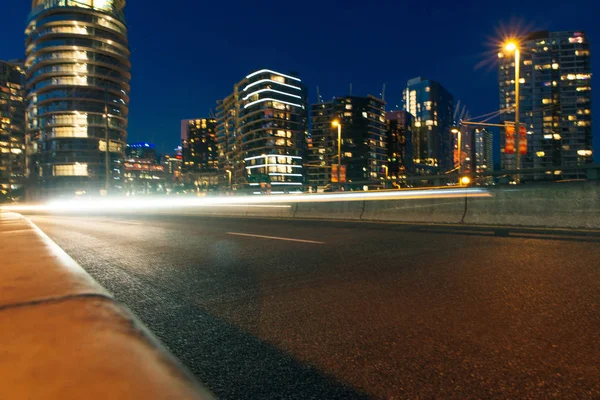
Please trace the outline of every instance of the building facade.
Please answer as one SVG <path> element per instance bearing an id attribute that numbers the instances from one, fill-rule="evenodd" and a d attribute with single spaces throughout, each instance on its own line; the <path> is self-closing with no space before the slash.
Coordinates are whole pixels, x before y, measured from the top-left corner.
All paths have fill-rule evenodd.
<path id="1" fill-rule="evenodd" d="M 491 131 L 485 128 L 476 128 L 473 130 L 474 140 L 474 154 L 476 162 L 476 172 L 479 174 L 484 174 L 487 172 L 493 172 L 494 168 L 493 157 L 493 135 Z"/>
<path id="2" fill-rule="evenodd" d="M 125 194 L 129 196 L 159 194 L 165 194 L 170 188 L 170 179 L 171 175 L 164 164 L 158 162 L 155 146 L 151 143 L 138 143 L 128 144 L 126 148 L 126 156 L 123 163 L 123 190 Z"/>
<path id="3" fill-rule="evenodd" d="M 201 119 L 195 119 L 183 120 L 181 123 L 181 137 L 183 153 L 183 166 L 184 172 L 218 172 L 217 127 L 217 123 L 216 119 L 210 118 L 203 118 Z"/>
<path id="4" fill-rule="evenodd" d="M 534 32 L 518 41 L 521 55 L 520 72 L 520 121 L 527 129 L 527 154 L 520 156 L 520 169 L 542 169 L 544 171 L 521 175 L 521 180 L 547 180 L 583 177 L 581 172 L 570 171 L 566 169 L 579 167 L 592 162 L 592 122 L 591 109 L 592 97 L 590 44 L 584 31 L 552 32 Z M 500 108 L 508 111 L 501 116 L 502 121 L 515 121 L 515 62 L 513 54 L 504 51 L 499 54 L 499 78 Z M 501 169 L 512 170 L 516 169 L 516 154 L 504 153 L 506 140 L 504 129 L 502 129 L 501 140 Z"/>
<path id="5" fill-rule="evenodd" d="M 338 164 L 337 153 L 338 146 L 337 142 L 338 130 L 332 123 L 336 119 L 341 125 L 341 166 L 345 169 L 346 185 L 355 185 L 361 188 L 366 185 L 376 185 L 386 177 L 388 160 L 387 135 L 385 116 L 385 102 L 373 96 L 361 97 L 353 96 L 337 97 L 331 101 L 311 105 L 311 118 L 312 128 L 308 143 L 308 181 L 312 188 L 319 189 L 328 185 L 337 180 L 336 171 L 332 166 Z"/>
<path id="6" fill-rule="evenodd" d="M 32 173 L 36 175 L 46 195 L 58 194 L 84 190 L 94 194 L 108 187 L 112 190 L 121 188 L 122 164 L 125 152 L 128 116 L 130 69 L 128 42 L 123 11 L 125 0 L 34 0 L 26 29 L 26 86 L 28 102 L 27 117 L 27 133 L 35 151 L 32 161 Z"/>
<path id="7" fill-rule="evenodd" d="M 399 177 L 414 172 L 413 155 L 413 148 L 412 150 L 414 123 L 412 115 L 405 111 L 386 112 L 387 141 L 388 157 L 388 176 L 395 180 Z"/>
<path id="8" fill-rule="evenodd" d="M 441 173 L 454 169 L 454 148 L 455 138 L 451 131 L 453 124 L 454 97 L 439 83 L 422 77 L 418 77 L 408 81 L 404 94 L 405 110 L 413 116 L 415 128 L 413 138 L 413 154 L 416 172 L 420 174 L 425 173 Z"/>
<path id="9" fill-rule="evenodd" d="M 0 61 L 0 201 L 24 197 L 26 169 L 25 115 L 26 102 L 24 92 L 24 68 L 18 63 Z"/>
<path id="10" fill-rule="evenodd" d="M 231 180 L 232 189 L 241 190 L 269 187 L 272 193 L 304 190 L 304 177 L 303 166 L 305 159 L 307 128 L 307 93 L 305 87 L 297 76 L 285 74 L 266 69 L 262 69 L 252 73 L 235 85 L 233 93 L 218 103 L 217 112 L 217 141 L 219 169 L 223 172 L 228 171 L 226 177 Z"/>
<path id="11" fill-rule="evenodd" d="M 156 162 L 158 157 L 155 146 L 156 145 L 144 142 L 137 143 L 126 144 L 126 158 L 134 158 L 143 159 L 151 161 Z"/>

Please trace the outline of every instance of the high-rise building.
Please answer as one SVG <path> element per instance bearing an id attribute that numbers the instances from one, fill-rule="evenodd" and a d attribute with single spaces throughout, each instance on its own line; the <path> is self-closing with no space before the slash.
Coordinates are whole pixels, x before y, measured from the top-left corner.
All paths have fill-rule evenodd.
<path id="1" fill-rule="evenodd" d="M 346 183 L 361 187 L 385 178 L 388 158 L 387 151 L 387 135 L 385 117 L 385 102 L 373 96 L 361 97 L 353 96 L 337 97 L 330 101 L 311 105 L 311 116 L 312 128 L 308 143 L 309 157 L 308 178 L 309 184 L 313 187 L 324 187 L 336 179 L 332 166 L 338 164 L 337 153 L 337 128 L 332 125 L 332 121 L 337 120 L 341 125 L 341 165 L 346 171 Z"/>
<path id="2" fill-rule="evenodd" d="M 494 167 L 493 160 L 493 135 L 491 131 L 485 128 L 476 128 L 471 131 L 474 136 L 474 154 L 476 162 L 476 172 L 478 173 L 493 172 Z"/>
<path id="3" fill-rule="evenodd" d="M 451 132 L 453 121 L 454 100 L 452 95 L 438 82 L 420 77 L 408 80 L 404 95 L 405 109 L 414 117 L 413 156 L 417 173 L 436 173 L 448 171 L 454 168 L 454 136 Z"/>
<path id="4" fill-rule="evenodd" d="M 386 112 L 387 138 L 388 159 L 389 169 L 388 173 L 391 178 L 405 175 L 413 172 L 413 152 L 412 148 L 414 124 L 412 115 L 407 112 L 407 111 L 399 111 Z"/>
<path id="5" fill-rule="evenodd" d="M 591 102 L 592 98 L 590 45 L 584 31 L 552 32 L 543 31 L 533 33 L 519 40 L 519 47 L 521 55 L 520 71 L 520 122 L 526 127 L 527 147 L 527 154 L 520 156 L 520 169 L 544 169 L 543 173 L 521 174 L 521 180 L 533 179 L 537 180 L 582 177 L 581 173 L 562 169 L 575 168 L 592 161 L 592 129 Z M 501 52 L 499 56 L 499 76 L 500 108 L 507 110 L 502 114 L 501 121 L 515 121 L 515 62 L 513 53 Z M 516 170 L 516 154 L 505 154 L 505 134 L 502 128 L 501 141 L 501 169 Z"/>
<path id="6" fill-rule="evenodd" d="M 122 163 L 125 151 L 128 116 L 130 68 L 127 32 L 123 10 L 126 0 L 34 0 L 26 29 L 26 87 L 28 99 L 27 120 L 27 131 L 31 142 L 35 143 L 36 153 L 32 159 L 35 165 L 33 172 L 39 179 L 45 193 L 49 195 L 80 190 L 96 193 L 107 185 L 111 189 L 121 187 Z"/>
<path id="7" fill-rule="evenodd" d="M 218 171 L 217 127 L 217 123 L 216 119 L 210 118 L 204 118 L 200 119 L 195 119 L 183 120 L 181 123 L 181 137 L 183 152 L 183 166 L 184 172 L 214 172 Z"/>
<path id="8" fill-rule="evenodd" d="M 266 69 L 262 69 L 252 73 L 235 85 L 233 93 L 217 103 L 217 142 L 219 165 L 221 171 L 231 175 L 231 185 L 238 190 L 259 187 L 270 186 L 272 193 L 287 191 L 298 191 L 303 189 L 304 178 L 303 167 L 305 155 L 307 128 L 307 91 L 298 76 L 285 74 Z"/>
<path id="9" fill-rule="evenodd" d="M 26 171 L 25 146 L 25 110 L 26 104 L 24 94 L 24 68 L 18 63 L 0 61 L 0 201 L 5 198 L 23 197 Z"/>

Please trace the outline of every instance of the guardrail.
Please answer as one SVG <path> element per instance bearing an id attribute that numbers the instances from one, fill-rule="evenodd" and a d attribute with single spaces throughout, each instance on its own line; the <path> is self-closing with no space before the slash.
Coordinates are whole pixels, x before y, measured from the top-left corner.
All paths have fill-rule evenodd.
<path id="1" fill-rule="evenodd" d="M 7 399 L 164 399 L 211 399 L 211 395 L 197 384 L 194 379 L 160 344 L 130 312 L 119 304 L 78 265 L 32 223 L 18 214 L 0 211 L 0 397 Z"/>

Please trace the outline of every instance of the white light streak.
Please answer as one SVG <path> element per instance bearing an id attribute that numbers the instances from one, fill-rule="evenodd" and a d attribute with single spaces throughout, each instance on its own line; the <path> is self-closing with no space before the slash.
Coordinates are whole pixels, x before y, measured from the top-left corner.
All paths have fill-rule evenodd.
<path id="1" fill-rule="evenodd" d="M 302 176 L 302 174 L 292 173 L 269 173 L 270 176 Z"/>
<path id="2" fill-rule="evenodd" d="M 292 182 L 271 182 L 271 185 L 302 185 L 302 183 Z"/>
<path id="3" fill-rule="evenodd" d="M 250 103 L 247 104 L 243 107 L 246 108 L 251 107 L 251 106 L 262 102 L 271 101 L 277 102 L 293 106 L 302 107 L 303 109 L 303 106 L 298 104 L 293 103 L 280 100 L 272 98 L 263 98 L 265 99 L 260 99 Z"/>
<path id="4" fill-rule="evenodd" d="M 252 83 L 246 86 L 243 90 L 244 91 L 248 91 L 246 90 L 252 87 L 261 83 L 269 82 L 278 84 L 287 87 L 299 90 L 303 90 L 299 87 L 280 82 L 270 79 L 262 79 L 260 80 Z"/>
<path id="5" fill-rule="evenodd" d="M 11 205 L 0 207 L 4 211 L 24 212 L 29 211 L 64 212 L 94 212 L 107 213 L 124 211 L 128 212 L 141 210 L 156 211 L 167 209 L 172 210 L 179 208 L 210 207 L 262 207 L 266 204 L 280 204 L 284 207 L 289 207 L 289 203 L 303 203 L 389 200 L 398 200 L 444 198 L 491 197 L 490 193 L 485 189 L 477 188 L 454 188 L 450 189 L 429 189 L 362 192 L 302 194 L 292 194 L 273 196 L 248 196 L 182 197 L 152 198 L 143 199 L 137 198 L 110 198 L 61 200 L 53 201 L 45 204 L 29 205 Z"/>
<path id="6" fill-rule="evenodd" d="M 248 78 L 249 78 L 258 74 L 264 73 L 267 72 L 271 73 L 287 78 L 301 82 L 301 79 L 280 73 L 272 70 L 267 69 L 263 69 L 258 71 L 257 71 L 245 77 Z"/>
<path id="7" fill-rule="evenodd" d="M 250 97 L 256 94 L 258 94 L 264 92 L 271 92 L 280 94 L 285 95 L 296 98 L 301 99 L 301 96 L 296 95 L 272 89 L 262 89 L 254 92 L 250 93 L 243 98 L 243 100 L 247 100 Z"/>

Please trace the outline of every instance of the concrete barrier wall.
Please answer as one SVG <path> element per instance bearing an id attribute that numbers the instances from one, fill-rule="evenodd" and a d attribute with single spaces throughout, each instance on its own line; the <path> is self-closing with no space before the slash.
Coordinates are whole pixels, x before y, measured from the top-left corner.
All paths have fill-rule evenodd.
<path id="1" fill-rule="evenodd" d="M 393 200 L 371 200 L 357 197 L 352 201 L 332 199 L 313 201 L 313 197 L 307 196 L 300 202 L 271 202 L 264 204 L 213 205 L 131 210 L 100 210 L 92 212 L 76 212 L 67 210 L 56 213 L 63 214 L 105 215 L 110 214 L 184 215 L 271 218 L 292 218 L 315 219 L 381 221 L 416 223 L 457 223 L 491 225 L 572 228 L 591 228 L 600 229 L 600 182 L 586 182 L 557 183 L 486 188 L 488 197 L 468 197 L 466 207 L 462 189 L 451 190 L 451 196 L 446 192 L 439 198 L 426 197 L 435 193 L 423 192 L 420 198 L 398 197 Z M 477 196 L 483 193 L 471 193 L 470 196 Z M 272 196 L 268 200 L 277 200 L 277 196 Z"/>
<path id="2" fill-rule="evenodd" d="M 329 219 L 352 220 L 360 220 L 364 210 L 364 201 L 350 201 L 348 202 L 344 202 L 298 203 L 295 204 L 295 218 L 302 218 Z"/>
<path id="3" fill-rule="evenodd" d="M 18 214 L 0 212 L 0 399 L 212 399 L 194 380 L 129 311 L 120 305 L 78 265 L 33 224 Z"/>
<path id="4" fill-rule="evenodd" d="M 539 227 L 586 228 L 600 228 L 600 184 L 591 182 L 583 183 L 576 182 L 548 185 L 540 185 L 522 186 L 518 188 L 500 188 L 491 190 L 492 198 L 469 198 L 465 223 L 472 224 L 503 225 Z"/>
<path id="5" fill-rule="evenodd" d="M 365 211 L 362 216 L 362 220 L 385 221 L 427 223 L 460 223 L 464 210 L 464 198 L 445 198 L 443 199 L 418 199 L 395 201 L 368 201 L 365 205 Z"/>

